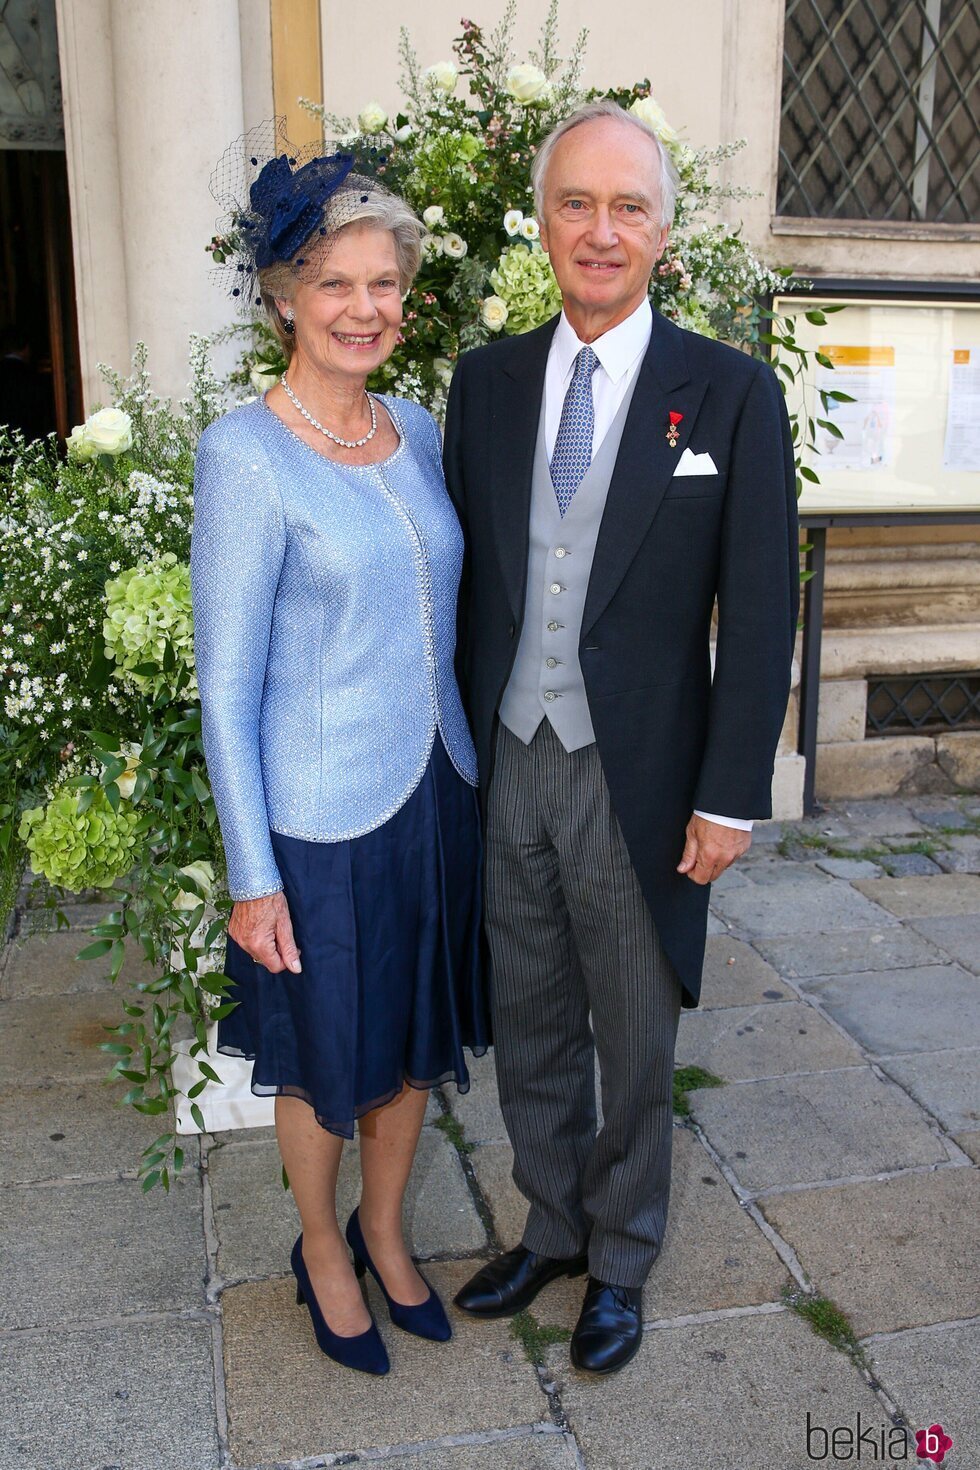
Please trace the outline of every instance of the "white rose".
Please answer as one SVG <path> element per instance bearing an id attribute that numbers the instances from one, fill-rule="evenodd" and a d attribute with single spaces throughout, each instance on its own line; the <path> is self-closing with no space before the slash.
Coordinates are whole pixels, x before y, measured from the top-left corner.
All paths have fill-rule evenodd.
<path id="1" fill-rule="evenodd" d="M 446 358 L 440 357 L 433 360 L 433 369 L 438 380 L 443 386 L 448 387 L 453 376 L 454 366 L 452 362 Z"/>
<path id="2" fill-rule="evenodd" d="M 483 300 L 481 304 L 481 318 L 484 324 L 492 331 L 500 331 L 506 322 L 508 315 L 508 308 L 506 304 L 499 296 L 491 295 Z"/>
<path id="3" fill-rule="evenodd" d="M 267 364 L 257 363 L 251 368 L 249 375 L 251 384 L 257 394 L 262 394 L 276 385 L 279 380 L 279 373 L 269 368 Z"/>
<path id="4" fill-rule="evenodd" d="M 406 124 L 394 132 L 393 136 L 395 141 L 400 144 L 407 142 L 412 136 L 414 131 L 411 124 Z"/>
<path id="5" fill-rule="evenodd" d="M 628 110 L 655 133 L 663 143 L 670 144 L 678 141 L 678 135 L 675 129 L 668 123 L 664 113 L 657 102 L 651 97 L 635 99 Z"/>
<path id="6" fill-rule="evenodd" d="M 516 65 L 509 70 L 506 80 L 507 91 L 519 102 L 526 105 L 539 99 L 546 90 L 548 85 L 546 76 L 539 68 L 529 63 Z"/>
<path id="7" fill-rule="evenodd" d="M 363 134 L 374 134 L 380 132 L 385 126 L 388 119 L 386 111 L 379 103 L 372 101 L 363 108 L 358 117 L 358 124 Z"/>
<path id="8" fill-rule="evenodd" d="M 137 768 L 140 764 L 142 748 L 139 743 L 129 743 L 122 746 L 118 753 L 120 758 L 126 759 L 126 769 L 115 779 L 117 784 L 121 797 L 127 800 L 131 800 L 135 784 Z"/>
<path id="9" fill-rule="evenodd" d="M 524 219 L 522 211 L 518 209 L 511 209 L 505 214 L 503 222 L 504 228 L 509 236 L 514 237 L 518 234 Z"/>
<path id="10" fill-rule="evenodd" d="M 457 84 L 458 76 L 457 68 L 451 61 L 440 61 L 427 68 L 424 74 L 438 89 L 449 95 L 454 92 Z"/>
<path id="11" fill-rule="evenodd" d="M 530 216 L 523 219 L 520 226 L 520 233 L 524 239 L 532 242 L 538 240 L 540 233 L 539 225 L 536 219 Z"/>
<path id="12" fill-rule="evenodd" d="M 467 254 L 468 246 L 466 241 L 456 233 L 449 233 L 444 236 L 442 241 L 444 254 L 449 258 L 458 260 L 463 258 Z"/>
<path id="13" fill-rule="evenodd" d="M 76 425 L 67 439 L 66 445 L 69 458 L 76 463 L 84 463 L 92 460 L 97 455 L 97 450 L 88 437 L 86 425 Z"/>
<path id="14" fill-rule="evenodd" d="M 132 428 L 130 416 L 119 409 L 109 408 L 97 411 L 88 418 L 84 427 L 85 434 L 96 454 L 118 455 L 132 446 Z"/>
<path id="15" fill-rule="evenodd" d="M 199 861 L 187 865 L 178 870 L 180 874 L 191 879 L 204 896 L 205 901 L 210 898 L 213 888 L 215 875 L 212 864 L 206 861 Z M 181 890 L 176 895 L 173 906 L 179 910 L 190 910 L 195 908 L 203 901 L 199 895 Z"/>
<path id="16" fill-rule="evenodd" d="M 424 210 L 422 217 L 424 223 L 430 231 L 437 225 L 443 222 L 444 218 L 444 210 L 442 206 L 436 205 L 432 205 Z"/>
<path id="17" fill-rule="evenodd" d="M 431 234 L 427 234 L 423 237 L 421 245 L 423 257 L 428 258 L 433 258 L 442 254 L 443 248 L 443 241 L 441 237 Z"/>

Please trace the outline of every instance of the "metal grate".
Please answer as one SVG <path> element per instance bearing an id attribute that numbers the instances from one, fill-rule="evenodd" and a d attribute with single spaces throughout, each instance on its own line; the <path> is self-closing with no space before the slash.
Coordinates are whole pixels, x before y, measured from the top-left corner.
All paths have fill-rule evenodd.
<path id="1" fill-rule="evenodd" d="M 916 677 L 880 679 L 869 678 L 866 733 L 870 735 L 914 731 L 926 733 L 951 729 L 980 729 L 980 673 L 939 673 Z"/>
<path id="2" fill-rule="evenodd" d="M 968 223 L 980 220 L 980 0 L 786 0 L 786 14 L 777 214 L 801 217 Z"/>

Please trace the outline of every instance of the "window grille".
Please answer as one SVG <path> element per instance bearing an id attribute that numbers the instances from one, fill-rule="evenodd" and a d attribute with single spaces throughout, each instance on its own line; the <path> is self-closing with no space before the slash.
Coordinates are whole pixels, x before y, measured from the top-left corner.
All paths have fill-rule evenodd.
<path id="1" fill-rule="evenodd" d="M 909 732 L 938 733 L 951 729 L 980 729 L 980 673 L 938 673 L 915 677 L 869 679 L 866 734 L 871 735 Z"/>
<path id="2" fill-rule="evenodd" d="M 980 221 L 980 0 L 786 0 L 786 11 L 777 213 L 782 216 L 960 224 Z"/>

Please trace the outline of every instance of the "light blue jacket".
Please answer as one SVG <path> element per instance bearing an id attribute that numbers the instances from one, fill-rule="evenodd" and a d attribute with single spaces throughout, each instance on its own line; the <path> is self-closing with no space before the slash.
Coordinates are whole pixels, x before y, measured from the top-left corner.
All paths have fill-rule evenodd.
<path id="1" fill-rule="evenodd" d="M 354 838 L 383 824 L 404 804 L 422 777 L 438 729 L 454 767 L 467 782 L 476 785 L 476 759 L 454 675 L 456 604 L 464 541 L 442 479 L 440 433 L 428 412 L 410 402 L 381 398 L 402 438 L 394 453 L 379 465 L 343 466 L 326 459 L 296 436 L 260 399 L 227 414 L 204 431 L 197 452 L 191 565 L 196 657 L 206 758 L 226 852 L 230 894 L 239 901 L 282 889 L 269 831 L 324 842 Z"/>

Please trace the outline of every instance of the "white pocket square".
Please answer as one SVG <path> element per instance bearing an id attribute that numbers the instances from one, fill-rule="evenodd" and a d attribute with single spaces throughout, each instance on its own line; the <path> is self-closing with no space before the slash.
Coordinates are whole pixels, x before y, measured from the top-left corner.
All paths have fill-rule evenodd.
<path id="1" fill-rule="evenodd" d="M 710 454 L 706 452 L 694 454 L 688 446 L 683 452 L 674 472 L 674 477 L 682 476 L 718 474 L 717 468 Z"/>

